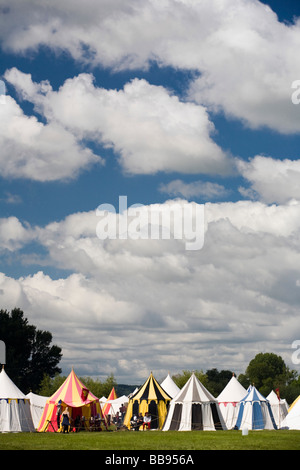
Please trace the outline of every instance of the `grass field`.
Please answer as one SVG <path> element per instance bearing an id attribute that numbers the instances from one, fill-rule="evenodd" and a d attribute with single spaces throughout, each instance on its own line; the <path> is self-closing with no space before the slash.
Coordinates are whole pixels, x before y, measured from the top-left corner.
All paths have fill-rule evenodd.
<path id="1" fill-rule="evenodd" d="M 96 433 L 86 432 L 65 434 L 55 433 L 15 433 L 0 434 L 0 450 L 108 450 L 118 451 L 127 450 L 134 451 L 146 450 L 159 451 L 174 450 L 178 451 L 183 450 L 300 450 L 300 431 L 280 430 L 276 431 L 249 431 L 249 435 L 243 436 L 241 431 L 222 431 L 218 432 L 200 431 L 184 432 L 172 431 L 164 432 L 160 431 L 128 432 L 105 432 Z"/>

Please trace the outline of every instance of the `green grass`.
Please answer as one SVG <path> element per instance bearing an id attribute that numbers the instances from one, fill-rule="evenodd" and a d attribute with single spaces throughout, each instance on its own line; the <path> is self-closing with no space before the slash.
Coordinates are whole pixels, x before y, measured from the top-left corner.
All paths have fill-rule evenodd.
<path id="1" fill-rule="evenodd" d="M 181 432 L 176 431 L 112 432 L 91 433 L 87 432 L 65 434 L 53 433 L 13 433 L 0 434 L 0 450 L 127 450 L 150 450 L 154 451 L 173 450 L 287 450 L 300 450 L 300 431 L 279 430 L 277 431 L 249 431 L 248 436 L 243 436 L 241 431 L 219 431 L 215 432 L 203 431 Z"/>

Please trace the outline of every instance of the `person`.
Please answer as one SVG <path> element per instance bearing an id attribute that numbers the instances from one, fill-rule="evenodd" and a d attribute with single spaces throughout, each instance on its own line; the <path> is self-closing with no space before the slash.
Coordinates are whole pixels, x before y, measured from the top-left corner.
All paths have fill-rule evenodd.
<path id="1" fill-rule="evenodd" d="M 147 412 L 146 411 L 143 421 L 143 431 L 146 426 L 148 430 L 149 428 L 150 430 L 151 424 L 151 415 Z"/>
<path id="2" fill-rule="evenodd" d="M 125 408 L 124 404 L 121 404 L 121 407 L 119 409 L 120 414 L 121 422 L 123 422 L 126 410 L 126 406 Z"/>
<path id="3" fill-rule="evenodd" d="M 61 415 L 61 400 L 59 400 L 57 404 L 56 416 L 57 424 L 57 429 L 61 428 L 60 427 Z"/>
<path id="4" fill-rule="evenodd" d="M 69 428 L 70 422 L 69 411 L 67 407 L 63 412 L 62 415 L 62 421 L 63 433 L 67 432 L 68 434 L 69 432 Z"/>
<path id="5" fill-rule="evenodd" d="M 134 415 L 132 420 L 131 422 L 131 426 L 134 431 L 139 431 L 139 427 L 143 424 L 143 418 L 142 413 L 139 413 L 139 415 Z"/>
<path id="6" fill-rule="evenodd" d="M 80 425 L 80 421 L 81 419 L 80 415 L 77 415 L 75 419 L 74 425 L 75 429 L 75 432 L 79 432 Z"/>

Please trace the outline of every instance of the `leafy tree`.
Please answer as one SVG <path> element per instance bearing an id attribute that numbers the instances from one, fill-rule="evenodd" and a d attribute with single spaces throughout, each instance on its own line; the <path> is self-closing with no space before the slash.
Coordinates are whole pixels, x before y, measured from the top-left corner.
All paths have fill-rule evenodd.
<path id="1" fill-rule="evenodd" d="M 266 397 L 272 389 L 281 388 L 291 383 L 295 378 L 295 371 L 291 371 L 286 365 L 282 358 L 273 353 L 259 353 L 250 362 L 245 373 L 239 377 L 240 382 L 246 387 L 250 384 L 254 384 L 257 389 Z"/>
<path id="2" fill-rule="evenodd" d="M 0 310 L 0 339 L 3 340 L 6 346 L 6 363 L 5 370 L 14 383 L 26 394 L 31 390 L 36 393 L 44 375 L 47 374 L 51 377 L 62 371 L 58 366 L 60 360 L 62 356 L 60 347 L 51 344 L 52 340 L 52 334 L 47 331 L 38 330 L 34 325 L 30 325 L 22 310 L 18 308 L 14 308 L 11 312 L 4 310 Z"/>
<path id="3" fill-rule="evenodd" d="M 208 370 L 206 371 L 207 383 L 207 387 L 211 394 L 215 397 L 216 397 L 220 394 L 227 384 L 232 377 L 232 372 L 229 370 L 224 370 L 218 371 L 218 369 L 214 368 L 215 369 Z"/>

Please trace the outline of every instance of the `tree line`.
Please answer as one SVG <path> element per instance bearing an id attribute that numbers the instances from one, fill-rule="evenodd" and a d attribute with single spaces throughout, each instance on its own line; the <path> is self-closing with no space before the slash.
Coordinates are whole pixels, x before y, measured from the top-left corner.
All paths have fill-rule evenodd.
<path id="1" fill-rule="evenodd" d="M 48 331 L 39 330 L 34 325 L 30 325 L 22 310 L 14 307 L 10 312 L 6 310 L 0 310 L 0 339 L 6 344 L 6 363 L 5 370 L 14 383 L 26 394 L 30 391 L 45 396 L 51 396 L 60 386 L 67 377 L 62 376 L 59 364 L 62 357 L 62 349 L 58 346 L 52 344 L 52 334 Z M 237 377 L 240 383 L 246 388 L 252 383 L 265 397 L 273 390 L 279 389 L 281 397 L 286 399 L 288 403 L 292 403 L 300 394 L 300 377 L 296 371 L 289 369 L 281 357 L 273 353 L 259 353 L 251 360 L 244 373 Z M 218 396 L 232 377 L 233 371 L 213 368 L 205 372 L 201 370 L 193 371 L 200 381 L 210 392 L 214 397 Z M 129 394 L 137 385 L 118 385 L 112 373 L 103 381 L 93 379 L 89 377 L 79 377 L 94 395 L 100 398 L 103 396 L 107 397 L 114 386 L 119 396 Z M 184 370 L 172 377 L 177 386 L 181 389 L 192 374 L 191 370 Z"/>

